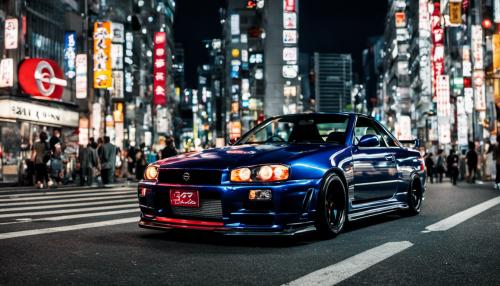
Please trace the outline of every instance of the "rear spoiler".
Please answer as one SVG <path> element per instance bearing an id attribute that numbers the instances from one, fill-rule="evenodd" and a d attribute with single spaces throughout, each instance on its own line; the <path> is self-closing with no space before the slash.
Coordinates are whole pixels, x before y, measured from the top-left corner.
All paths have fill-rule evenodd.
<path id="1" fill-rule="evenodd" d="M 420 139 L 416 138 L 417 139 L 409 140 L 399 140 L 400 143 L 404 145 L 413 145 L 413 148 L 417 148 L 420 147 Z"/>

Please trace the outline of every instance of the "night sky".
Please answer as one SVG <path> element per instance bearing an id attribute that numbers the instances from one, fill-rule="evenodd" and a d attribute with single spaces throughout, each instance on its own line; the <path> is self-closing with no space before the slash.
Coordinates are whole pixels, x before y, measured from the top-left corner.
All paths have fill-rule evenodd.
<path id="1" fill-rule="evenodd" d="M 387 0 L 356 1 L 352 0 L 343 1 L 337 0 L 300 0 L 299 21 L 300 28 L 299 33 L 300 38 L 299 42 L 300 52 L 322 52 L 351 53 L 354 60 L 354 71 L 361 73 L 361 51 L 367 47 L 367 39 L 372 36 L 383 35 L 384 26 L 387 9 Z M 224 0 L 177 0 L 176 5 L 176 14 L 174 26 L 175 40 L 183 44 L 185 51 L 186 84 L 192 88 L 196 88 L 197 84 L 196 67 L 206 62 L 208 58 L 203 41 L 221 37 L 221 28 L 218 9 L 224 5 Z M 270 1 L 282 1 L 280 0 L 266 0 Z"/>

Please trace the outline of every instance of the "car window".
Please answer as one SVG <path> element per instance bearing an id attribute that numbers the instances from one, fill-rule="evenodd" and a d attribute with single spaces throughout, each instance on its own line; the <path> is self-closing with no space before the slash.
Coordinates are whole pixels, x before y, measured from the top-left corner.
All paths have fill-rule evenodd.
<path id="1" fill-rule="evenodd" d="M 299 143 L 303 144 L 314 143 L 327 143 L 340 145 L 345 144 L 345 140 L 349 117 L 344 115 L 330 115 L 310 116 L 308 115 L 303 117 L 301 116 L 282 117 L 266 122 L 245 134 L 238 144 L 257 144 L 280 143 Z"/>
<path id="2" fill-rule="evenodd" d="M 375 124 L 379 132 L 386 143 L 388 147 L 399 147 L 401 146 L 398 140 L 384 128 L 383 127 L 381 124 L 375 121 Z"/>
<path id="3" fill-rule="evenodd" d="M 376 135 L 379 137 L 380 143 L 380 147 L 386 147 L 386 145 L 382 136 L 379 130 L 376 126 L 373 121 L 367 118 L 363 117 L 358 117 L 354 131 L 356 144 L 364 135 Z"/>

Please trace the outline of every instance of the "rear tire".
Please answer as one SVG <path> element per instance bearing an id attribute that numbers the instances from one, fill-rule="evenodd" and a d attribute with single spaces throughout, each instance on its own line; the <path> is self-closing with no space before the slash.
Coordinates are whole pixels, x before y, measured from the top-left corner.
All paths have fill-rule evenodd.
<path id="1" fill-rule="evenodd" d="M 347 220 L 347 202 L 346 189 L 343 182 L 338 175 L 332 174 L 327 177 L 318 194 L 317 208 L 316 229 L 320 235 L 326 238 L 330 238 L 336 236 L 342 231 Z"/>
<path id="2" fill-rule="evenodd" d="M 419 177 L 415 175 L 412 179 L 411 182 L 410 187 L 407 194 L 407 199 L 408 209 L 404 211 L 404 215 L 408 216 L 412 216 L 417 215 L 420 213 L 422 204 L 422 197 L 423 199 L 420 183 Z"/>

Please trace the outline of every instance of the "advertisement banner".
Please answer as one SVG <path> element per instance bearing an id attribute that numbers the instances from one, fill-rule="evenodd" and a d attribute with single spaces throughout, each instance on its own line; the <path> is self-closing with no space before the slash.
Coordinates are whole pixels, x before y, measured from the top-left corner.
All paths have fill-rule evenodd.
<path id="1" fill-rule="evenodd" d="M 77 49 L 76 40 L 76 36 L 77 38 L 76 32 L 65 32 L 64 39 L 64 69 L 66 77 L 70 79 L 74 78 L 76 74 L 75 62 Z"/>
<path id="2" fill-rule="evenodd" d="M 283 43 L 286 44 L 297 44 L 297 37 L 298 39 L 297 31 L 295 30 L 283 30 Z"/>
<path id="3" fill-rule="evenodd" d="M 3 87 L 11 87 L 13 86 L 14 76 L 14 63 L 12 58 L 5 58 L 0 61 L 0 88 Z"/>
<path id="4" fill-rule="evenodd" d="M 445 55 L 444 46 L 444 31 L 441 25 L 440 3 L 435 1 L 434 8 L 430 20 L 431 24 L 432 44 L 431 59 L 433 83 L 433 99 L 435 102 L 437 95 L 437 89 L 436 84 L 439 76 L 444 74 L 444 53 Z"/>
<path id="5" fill-rule="evenodd" d="M 119 70 L 123 69 L 123 45 L 121 44 L 112 44 L 111 49 L 112 66 L 113 70 Z"/>
<path id="6" fill-rule="evenodd" d="M 4 44 L 5 49 L 17 49 L 18 47 L 18 21 L 15 17 L 10 19 L 6 19 L 5 22 Z"/>
<path id="7" fill-rule="evenodd" d="M 289 12 L 296 12 L 296 5 L 295 0 L 285 0 L 283 1 L 284 5 L 284 11 Z"/>
<path id="8" fill-rule="evenodd" d="M 438 80 L 436 84 L 436 89 L 437 99 L 436 97 L 437 105 L 437 116 L 440 117 L 450 117 L 451 115 L 450 95 L 449 76 L 447 75 L 442 75 L 437 77 Z"/>
<path id="9" fill-rule="evenodd" d="M 485 90 L 484 75 L 484 71 L 480 70 L 476 70 L 478 71 L 474 71 L 473 76 L 474 99 L 475 105 L 475 109 L 478 111 L 485 111 L 486 109 L 486 101 Z"/>
<path id="10" fill-rule="evenodd" d="M 468 145 L 468 126 L 467 115 L 463 114 L 458 116 L 457 128 L 458 142 L 459 145 Z"/>
<path id="11" fill-rule="evenodd" d="M 471 114 L 472 113 L 474 108 L 474 104 L 473 89 L 471 88 L 464 88 L 464 105 L 465 111 L 467 114 Z"/>
<path id="12" fill-rule="evenodd" d="M 495 73 L 499 71 L 500 69 L 500 34 L 494 34 L 492 37 L 493 58 L 493 70 Z"/>
<path id="13" fill-rule="evenodd" d="M 94 32 L 93 36 L 94 40 L 94 84 L 94 88 L 101 89 L 107 89 L 112 87 L 112 72 L 111 49 L 111 22 L 95 22 L 94 25 Z"/>
<path id="14" fill-rule="evenodd" d="M 297 29 L 297 17 L 296 13 L 289 12 L 285 12 L 283 15 L 283 21 L 284 29 Z"/>
<path id="15" fill-rule="evenodd" d="M 124 87 L 123 89 L 124 83 L 124 75 L 123 71 L 113 71 L 113 87 L 112 94 L 113 98 L 123 98 L 124 96 Z"/>
<path id="16" fill-rule="evenodd" d="M 77 54 L 76 57 L 75 65 L 76 65 L 76 98 L 79 99 L 83 99 L 87 98 L 87 55 L 85 54 Z"/>
<path id="17" fill-rule="evenodd" d="M 451 2 L 450 0 L 449 7 L 449 18 L 450 24 L 454 25 L 458 25 L 462 24 L 462 6 L 460 1 L 455 1 Z"/>
<path id="18" fill-rule="evenodd" d="M 474 69 L 482 69 L 484 68 L 483 57 L 483 34 L 482 27 L 479 25 L 472 25 L 471 28 L 471 46 L 472 54 L 474 62 Z"/>
<path id="19" fill-rule="evenodd" d="M 286 62 L 296 62 L 298 57 L 298 49 L 294 47 L 286 47 L 288 48 L 283 48 L 283 60 Z"/>
<path id="20" fill-rule="evenodd" d="M 133 89 L 134 76 L 133 75 L 133 63 L 134 65 L 133 56 L 133 37 L 132 33 L 128 32 L 127 32 L 125 36 L 125 55 L 124 59 L 125 69 L 125 79 L 124 77 L 125 91 L 128 93 L 132 93 Z"/>
<path id="21" fill-rule="evenodd" d="M 153 72 L 154 79 L 153 80 L 153 95 L 154 93 L 153 102 L 154 105 L 165 105 L 166 103 L 166 45 L 166 32 L 155 32 L 154 39 Z"/>

